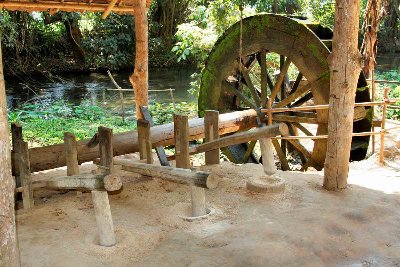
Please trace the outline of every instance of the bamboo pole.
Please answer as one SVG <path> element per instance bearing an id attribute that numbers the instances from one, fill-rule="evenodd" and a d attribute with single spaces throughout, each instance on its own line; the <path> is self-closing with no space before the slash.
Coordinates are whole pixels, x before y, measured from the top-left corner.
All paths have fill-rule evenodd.
<path id="1" fill-rule="evenodd" d="M 384 104 L 383 106 L 382 117 L 380 141 L 380 156 L 379 154 L 380 163 L 384 164 L 384 139 L 386 131 L 385 127 L 387 108 L 387 104 Z M 384 101 L 385 103 L 388 98 L 388 96 L 389 88 L 386 87 L 384 90 Z"/>
<path id="2" fill-rule="evenodd" d="M 102 17 L 102 19 L 106 19 L 113 9 L 115 5 L 118 1 L 119 0 L 111 0 L 111 1 L 102 15 L 101 19 Z"/>

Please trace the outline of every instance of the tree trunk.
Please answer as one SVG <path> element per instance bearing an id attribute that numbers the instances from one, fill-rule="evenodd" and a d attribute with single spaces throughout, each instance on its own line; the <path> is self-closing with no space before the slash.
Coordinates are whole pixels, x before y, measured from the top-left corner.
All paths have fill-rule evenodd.
<path id="1" fill-rule="evenodd" d="M 12 267 L 20 265 L 19 255 L 17 243 L 15 222 L 14 199 L 15 183 L 12 177 L 11 172 L 10 142 L 9 137 L 7 117 L 6 99 L 1 47 L 1 41 L 0 43 L 0 156 L 0 233 L 0 266 L 8 266 Z"/>
<path id="2" fill-rule="evenodd" d="M 147 15 L 146 0 L 138 0 L 134 15 L 135 29 L 136 44 L 135 65 L 134 73 L 130 77 L 130 81 L 133 87 L 135 95 L 136 109 L 136 114 L 137 118 L 142 118 L 142 115 L 140 111 L 140 106 L 148 106 L 148 22 Z"/>
<path id="3" fill-rule="evenodd" d="M 328 190 L 337 190 L 346 188 L 349 168 L 349 162 L 352 136 L 355 96 L 358 77 L 361 70 L 360 56 L 358 50 L 358 38 L 359 22 L 360 0 L 336 0 L 335 21 L 332 53 L 328 61 L 330 64 L 330 89 L 327 150 L 324 174 L 324 188 Z"/>

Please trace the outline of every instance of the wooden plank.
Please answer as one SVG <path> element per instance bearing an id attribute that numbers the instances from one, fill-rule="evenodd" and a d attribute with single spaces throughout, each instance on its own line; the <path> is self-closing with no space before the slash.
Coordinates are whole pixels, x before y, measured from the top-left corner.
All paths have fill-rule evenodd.
<path id="1" fill-rule="evenodd" d="M 69 176 L 74 175 L 78 175 L 79 173 L 79 167 L 77 151 L 76 138 L 74 134 L 68 132 L 64 134 L 64 141 L 66 158 L 67 168 L 67 175 Z"/>
<path id="2" fill-rule="evenodd" d="M 270 99 L 274 100 L 276 96 L 281 88 L 281 86 L 285 78 L 285 76 L 288 70 L 291 63 L 290 59 L 288 58 L 287 58 L 282 67 L 275 84 L 273 90 L 272 90 L 270 95 Z"/>
<path id="3" fill-rule="evenodd" d="M 276 104 L 275 104 L 274 108 L 277 108 L 284 107 L 292 102 L 306 93 L 310 90 L 311 90 L 311 86 L 310 83 L 307 83 L 307 84 L 301 87 L 293 93 L 292 93 L 288 96 Z"/>
<path id="4" fill-rule="evenodd" d="M 14 123 L 11 126 L 12 145 L 12 149 L 13 149 L 12 153 L 14 157 L 19 157 L 20 149 L 20 142 L 23 142 L 23 138 L 22 127 L 20 124 Z M 17 164 L 13 164 L 12 168 L 12 172 L 15 177 L 16 186 L 18 187 L 21 186 L 21 181 L 19 175 L 19 167 L 14 165 L 16 165 Z"/>
<path id="5" fill-rule="evenodd" d="M 267 102 L 268 97 L 267 80 L 268 79 L 267 75 L 268 75 L 266 63 L 266 51 L 265 49 L 261 49 L 261 51 L 259 55 L 259 63 L 261 70 L 261 107 L 265 107 Z"/>
<path id="6" fill-rule="evenodd" d="M 249 72 L 245 66 L 243 66 L 242 70 L 242 74 L 244 79 L 246 83 L 246 85 L 249 89 L 255 104 L 258 106 L 261 106 L 261 100 L 257 92 L 257 90 L 252 81 L 250 77 L 250 73 Z"/>
<path id="7" fill-rule="evenodd" d="M 317 118 L 299 117 L 297 116 L 281 115 L 274 114 L 273 116 L 273 120 L 279 122 L 291 122 L 289 123 L 295 122 L 309 124 L 319 124 Z"/>
<path id="8" fill-rule="evenodd" d="M 161 165 L 164 166 L 170 166 L 170 164 L 167 158 L 164 147 L 162 146 L 156 146 L 155 149 Z M 152 117 L 149 111 L 147 106 L 141 106 L 140 108 L 142 115 L 144 119 L 150 122 L 150 126 L 152 127 L 155 125 Z M 171 92 L 172 94 L 172 91 Z"/>
<path id="9" fill-rule="evenodd" d="M 33 208 L 34 204 L 32 181 L 30 168 L 29 157 L 28 143 L 23 141 L 20 141 L 18 145 L 20 146 L 19 153 L 18 152 L 19 158 L 19 172 L 21 183 L 23 190 L 22 194 L 23 204 L 24 209 L 29 209 Z"/>
<path id="10" fill-rule="evenodd" d="M 205 128 L 205 142 L 208 142 L 216 140 L 219 138 L 218 124 L 219 116 L 219 112 L 217 111 L 212 110 L 208 110 L 206 111 L 205 112 L 204 122 Z M 220 152 L 219 148 L 218 148 L 205 152 L 205 165 L 219 164 L 220 160 Z"/>
<path id="11" fill-rule="evenodd" d="M 234 94 L 247 105 L 251 108 L 255 109 L 255 110 L 259 108 L 250 100 L 239 90 L 232 85 L 232 84 L 227 81 L 223 81 L 222 83 L 225 87 L 227 89 L 232 93 Z"/>

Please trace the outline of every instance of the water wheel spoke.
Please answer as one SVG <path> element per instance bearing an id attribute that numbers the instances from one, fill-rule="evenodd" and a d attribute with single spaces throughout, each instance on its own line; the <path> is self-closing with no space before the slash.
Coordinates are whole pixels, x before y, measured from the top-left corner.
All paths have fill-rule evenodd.
<path id="1" fill-rule="evenodd" d="M 291 94 L 295 93 L 297 90 L 303 78 L 303 75 L 300 71 L 291 89 Z"/>
<path id="2" fill-rule="evenodd" d="M 288 141 L 292 144 L 295 149 L 299 152 L 307 159 L 311 159 L 311 153 L 297 140 L 290 139 L 286 141 Z"/>
<path id="3" fill-rule="evenodd" d="M 253 109 L 257 110 L 258 109 L 256 105 L 252 102 L 240 91 L 233 85 L 227 81 L 226 80 L 222 82 L 226 89 L 227 89 L 234 94 L 247 105 Z"/>
<path id="4" fill-rule="evenodd" d="M 278 157 L 281 163 L 281 168 L 283 171 L 287 171 L 290 170 L 290 167 L 287 159 L 281 148 L 281 147 L 277 139 L 272 139 L 272 143 L 274 147 L 276 152 L 277 152 Z"/>
<path id="5" fill-rule="evenodd" d="M 257 141 L 251 141 L 249 144 L 245 154 L 244 153 L 243 159 L 243 163 L 247 163 L 253 151 Z"/>
<path id="6" fill-rule="evenodd" d="M 279 74 L 276 80 L 276 82 L 271 92 L 270 98 L 274 100 L 278 93 L 281 89 L 282 84 L 285 78 L 285 76 L 288 70 L 291 63 L 290 59 L 288 57 L 283 64 Z"/>
<path id="7" fill-rule="evenodd" d="M 266 62 L 266 50 L 262 49 L 260 53 L 259 54 L 259 63 L 261 70 L 261 107 L 265 107 L 267 102 L 268 96 L 267 83 L 268 85 L 268 74 Z"/>
<path id="8" fill-rule="evenodd" d="M 250 75 L 248 69 L 243 66 L 242 73 L 242 75 L 245 81 L 245 84 L 249 89 L 254 101 L 255 102 L 257 106 L 259 106 L 261 105 L 261 101 L 256 88 L 253 83 L 250 77 Z"/>
<path id="9" fill-rule="evenodd" d="M 300 116 L 296 116 L 281 114 L 274 114 L 273 117 L 273 121 L 282 122 L 293 123 L 293 122 L 309 124 L 319 124 L 317 120 L 317 118 L 304 117 Z"/>
<path id="10" fill-rule="evenodd" d="M 274 107 L 281 108 L 279 107 L 284 107 L 288 105 L 294 101 L 298 98 L 305 94 L 311 90 L 311 87 L 309 83 L 308 83 L 303 86 L 299 88 L 299 89 L 292 93 L 281 101 L 275 104 Z"/>
<path id="11" fill-rule="evenodd" d="M 306 94 L 295 102 L 292 106 L 293 107 L 301 106 L 302 105 L 308 101 L 313 98 L 313 96 L 311 92 L 310 92 Z"/>
<path id="12" fill-rule="evenodd" d="M 292 125 L 301 131 L 308 136 L 314 136 L 308 129 L 301 124 L 296 122 L 295 122 L 293 123 L 292 124 Z"/>

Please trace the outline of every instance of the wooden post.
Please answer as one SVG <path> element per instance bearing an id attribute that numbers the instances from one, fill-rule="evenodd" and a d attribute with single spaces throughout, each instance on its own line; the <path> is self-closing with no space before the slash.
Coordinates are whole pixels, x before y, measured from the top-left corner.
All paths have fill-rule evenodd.
<path id="1" fill-rule="evenodd" d="M 328 190 L 338 190 L 346 188 L 349 168 L 349 162 L 352 138 L 355 96 L 358 78 L 361 70 L 361 62 L 358 49 L 358 38 L 359 22 L 360 0 L 337 0 L 335 6 L 335 21 L 332 52 L 328 61 L 330 65 L 330 86 L 329 109 L 327 150 L 325 162 L 324 177 L 324 188 Z"/>
<path id="2" fill-rule="evenodd" d="M 22 127 L 20 124 L 14 123 L 11 125 L 12 143 L 13 151 L 12 151 L 16 158 L 20 152 L 21 147 L 20 146 L 20 142 L 23 142 L 23 138 Z M 21 186 L 21 183 L 19 175 L 19 167 L 14 167 L 13 173 L 15 176 L 16 186 L 19 187 Z"/>
<path id="3" fill-rule="evenodd" d="M 108 195 L 107 191 L 92 191 L 92 197 L 97 225 L 99 233 L 99 241 L 101 246 L 107 246 L 105 247 L 115 246 L 116 242 L 113 223 L 111 211 L 109 203 Z"/>
<path id="4" fill-rule="evenodd" d="M 274 146 L 273 146 L 271 138 L 263 138 L 259 140 L 260 144 L 261 151 L 262 157 L 262 162 L 265 174 L 270 175 L 268 176 L 273 176 L 277 171 L 274 160 L 273 152 Z"/>
<path id="5" fill-rule="evenodd" d="M 0 39 L 0 156 L 0 225 L 0 266 L 8 266 L 15 267 L 20 266 L 20 262 L 15 223 L 15 209 L 14 211 L 15 204 L 14 200 L 15 188 L 15 181 L 13 180 L 11 171 L 10 144 L 8 127 L 5 86 L 4 77 L 2 56 L 1 47 L 1 37 Z M 0 38 L 2 35 L 0 30 L 0 32 Z"/>
<path id="6" fill-rule="evenodd" d="M 123 123 L 125 123 L 125 112 L 124 99 L 124 95 L 123 91 L 119 91 L 120 100 L 121 102 L 122 118 Z"/>
<path id="7" fill-rule="evenodd" d="M 64 134 L 64 141 L 66 158 L 67 170 L 67 176 L 78 175 L 79 173 L 79 165 L 78 160 L 77 149 L 76 138 L 74 134 L 67 132 L 65 133 Z M 82 193 L 81 191 L 77 190 L 77 194 L 79 197 Z"/>
<path id="8" fill-rule="evenodd" d="M 76 138 L 74 134 L 68 132 L 64 134 L 64 141 L 66 157 L 67 169 L 67 174 L 68 176 L 77 175 L 79 174 L 79 167 L 77 151 Z"/>
<path id="9" fill-rule="evenodd" d="M 135 60 L 135 66 L 134 73 L 130 77 L 130 81 L 133 87 L 135 95 L 136 109 L 136 114 L 137 118 L 143 118 L 140 110 L 140 106 L 148 106 L 148 22 L 147 13 L 146 0 L 138 0 L 136 5 L 134 14 L 135 32 L 136 47 Z"/>
<path id="10" fill-rule="evenodd" d="M 380 163 L 384 164 L 385 163 L 384 158 L 384 138 L 386 133 L 385 126 L 386 117 L 387 109 L 387 105 L 389 88 L 386 87 L 384 90 L 384 101 L 382 115 L 381 132 L 380 130 L 381 135 L 380 136 L 380 156 L 379 154 Z"/>
<path id="11" fill-rule="evenodd" d="M 99 150 L 100 164 L 102 166 L 108 168 L 108 173 L 111 173 L 113 168 L 113 133 L 112 129 L 100 126 L 98 129 L 99 146 Z"/>
<path id="12" fill-rule="evenodd" d="M 99 235 L 100 245 L 109 247 L 115 245 L 116 242 L 112 217 L 109 202 L 108 195 L 107 191 L 102 191 L 92 190 L 92 197 L 96 219 Z M 104 127 L 99 127 L 98 129 L 99 147 L 100 165 L 106 168 L 105 172 L 110 174 L 113 170 L 113 142 L 112 144 L 113 134 L 112 129 Z"/>
<path id="13" fill-rule="evenodd" d="M 212 110 L 209 110 L 205 111 L 204 123 L 205 131 L 205 142 L 207 142 L 215 140 L 219 138 L 219 128 L 218 124 L 219 116 L 219 112 L 217 111 Z M 219 164 L 220 160 L 220 152 L 219 148 L 213 150 L 205 152 L 205 165 Z"/>
<path id="14" fill-rule="evenodd" d="M 180 115 L 174 114 L 174 134 L 175 144 L 176 166 L 178 168 L 183 168 L 190 169 L 191 165 L 190 163 L 189 148 L 189 131 L 188 116 L 184 115 Z M 206 215 L 205 200 L 205 192 L 204 188 L 194 187 L 196 186 L 191 186 L 192 213 L 193 218 L 194 217 Z"/>
<path id="15" fill-rule="evenodd" d="M 138 137 L 139 150 L 140 158 L 141 160 L 146 159 L 148 164 L 152 164 L 154 162 L 152 152 L 152 147 L 150 131 L 150 122 L 146 120 L 142 119 L 139 119 L 138 121 L 137 119 Z"/>
<path id="16" fill-rule="evenodd" d="M 19 174 L 20 179 L 23 190 L 22 194 L 23 204 L 24 209 L 28 209 L 33 208 L 34 204 L 33 191 L 31 175 L 30 169 L 29 154 L 28 146 L 27 142 L 21 141 L 20 141 L 18 145 L 19 145 L 18 162 L 19 162 L 18 166 Z"/>

